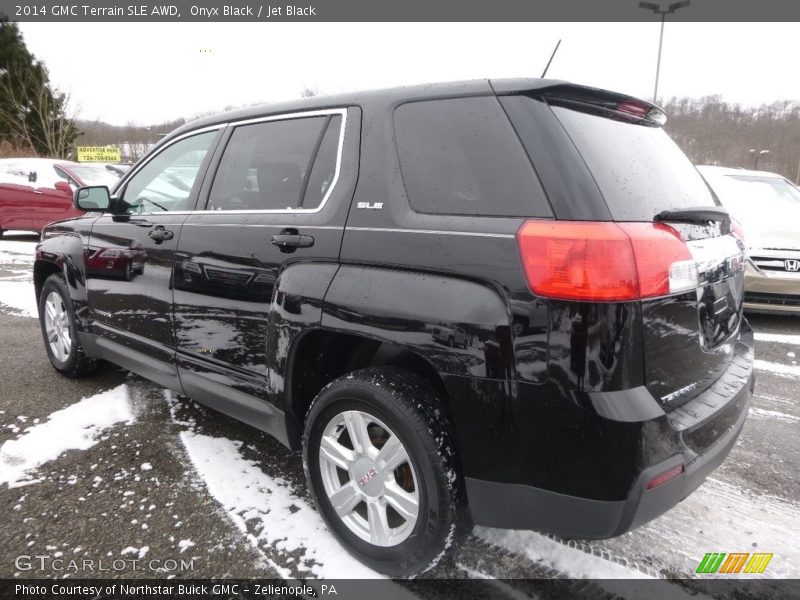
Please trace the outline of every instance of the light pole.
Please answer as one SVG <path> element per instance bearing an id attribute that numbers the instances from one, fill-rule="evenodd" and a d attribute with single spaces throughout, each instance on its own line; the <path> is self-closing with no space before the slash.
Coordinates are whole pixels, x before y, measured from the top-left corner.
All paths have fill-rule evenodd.
<path id="1" fill-rule="evenodd" d="M 758 170 L 758 164 L 759 158 L 766 155 L 770 153 L 770 151 L 766 149 L 763 149 L 759 151 L 755 149 L 749 149 L 749 153 L 754 156 L 754 170 Z"/>
<path id="2" fill-rule="evenodd" d="M 639 7 L 650 10 L 655 14 L 661 16 L 661 22 L 659 44 L 653 99 L 653 103 L 656 103 L 658 90 L 661 57 L 663 41 L 664 28 L 665 18 L 667 14 L 671 14 L 682 8 L 686 7 L 690 5 L 690 0 L 684 0 L 667 5 L 666 9 L 662 9 L 660 4 L 648 2 L 639 2 Z"/>

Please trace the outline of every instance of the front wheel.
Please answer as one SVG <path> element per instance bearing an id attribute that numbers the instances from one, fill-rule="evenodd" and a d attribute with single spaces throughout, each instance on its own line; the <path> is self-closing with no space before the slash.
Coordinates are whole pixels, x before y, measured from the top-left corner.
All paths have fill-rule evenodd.
<path id="1" fill-rule="evenodd" d="M 69 377 L 79 377 L 90 373 L 96 369 L 96 360 L 86 355 L 78 340 L 76 322 L 72 303 L 64 280 L 60 274 L 53 274 L 45 280 L 39 299 L 40 324 L 46 350 L 51 363 L 56 370 Z"/>
<path id="2" fill-rule="evenodd" d="M 399 369 L 382 367 L 361 370 L 337 379 L 322 390 L 310 407 L 304 431 L 304 464 L 311 494 L 328 527 L 351 554 L 375 570 L 394 576 L 412 576 L 429 570 L 468 533 L 468 520 L 461 478 L 457 469 L 454 436 L 433 385 L 413 373 Z"/>

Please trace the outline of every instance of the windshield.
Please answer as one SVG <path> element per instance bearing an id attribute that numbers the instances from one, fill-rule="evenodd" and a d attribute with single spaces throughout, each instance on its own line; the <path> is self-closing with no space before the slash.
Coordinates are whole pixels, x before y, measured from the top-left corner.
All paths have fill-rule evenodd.
<path id="1" fill-rule="evenodd" d="M 699 173 L 681 150 L 661 128 L 634 124 L 556 106 L 552 109 L 581 154 L 605 199 L 614 221 L 652 221 L 654 216 L 662 211 L 703 206 L 713 206 L 717 204 Z"/>
<path id="2" fill-rule="evenodd" d="M 800 208 L 800 190 L 783 179 L 775 177 L 733 174 L 714 177 L 709 177 L 712 186 L 723 204 L 729 207 L 731 211 L 744 210 L 755 207 L 761 210 L 767 209 L 771 210 L 789 207 Z"/>
<path id="3" fill-rule="evenodd" d="M 110 187 L 118 181 L 119 177 L 104 168 L 97 166 L 82 165 L 80 166 L 74 166 L 70 168 L 71 172 L 82 181 L 84 185 L 106 185 Z"/>

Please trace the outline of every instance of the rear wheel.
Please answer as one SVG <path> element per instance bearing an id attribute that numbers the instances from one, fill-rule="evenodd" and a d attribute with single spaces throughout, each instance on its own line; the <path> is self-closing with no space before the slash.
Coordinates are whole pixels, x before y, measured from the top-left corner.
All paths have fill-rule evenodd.
<path id="1" fill-rule="evenodd" d="M 327 525 L 351 554 L 372 568 L 394 576 L 410 576 L 429 570 L 468 532 L 468 520 L 461 479 L 457 472 L 454 439 L 451 427 L 445 418 L 435 390 L 427 381 L 406 370 L 382 367 L 357 371 L 334 381 L 321 391 L 310 407 L 304 433 L 304 464 L 311 494 Z"/>
<path id="2" fill-rule="evenodd" d="M 56 370 L 69 377 L 81 377 L 96 370 L 96 360 L 86 355 L 78 340 L 76 322 L 72 303 L 64 280 L 60 274 L 54 274 L 47 278 L 43 285 L 39 300 L 40 323 L 45 346 L 50 362 Z"/>

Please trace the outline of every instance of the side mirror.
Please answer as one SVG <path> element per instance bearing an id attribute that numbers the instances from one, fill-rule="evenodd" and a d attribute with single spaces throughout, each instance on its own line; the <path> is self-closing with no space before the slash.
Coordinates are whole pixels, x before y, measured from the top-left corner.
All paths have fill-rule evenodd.
<path id="1" fill-rule="evenodd" d="M 64 181 L 59 181 L 54 184 L 54 188 L 57 190 L 67 194 L 71 197 L 73 194 L 73 189 L 68 182 Z"/>
<path id="2" fill-rule="evenodd" d="M 110 193 L 107 186 L 89 186 L 79 188 L 75 191 L 74 200 L 74 204 L 75 208 L 84 211 L 104 212 L 108 209 L 111 203 Z"/>

